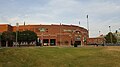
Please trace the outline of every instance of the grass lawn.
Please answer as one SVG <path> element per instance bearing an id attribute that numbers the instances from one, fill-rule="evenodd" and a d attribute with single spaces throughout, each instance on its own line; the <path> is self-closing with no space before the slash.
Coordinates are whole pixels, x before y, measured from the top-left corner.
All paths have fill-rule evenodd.
<path id="1" fill-rule="evenodd" d="M 18 47 L 14 48 L 15 47 L 11 48 L 0 48 L 0 67 L 120 67 L 120 47 L 81 47 L 77 48 L 69 47 L 26 47 L 16 48 Z"/>

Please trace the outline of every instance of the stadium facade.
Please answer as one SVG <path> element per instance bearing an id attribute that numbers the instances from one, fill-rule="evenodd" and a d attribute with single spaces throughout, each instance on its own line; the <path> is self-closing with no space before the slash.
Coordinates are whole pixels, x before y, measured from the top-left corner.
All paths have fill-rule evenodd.
<path id="1" fill-rule="evenodd" d="M 38 25 L 20 25 L 17 27 L 18 26 L 13 26 L 6 24 L 0 24 L 0 33 L 4 32 L 5 31 L 11 31 L 16 32 L 17 28 L 19 30 L 17 31 L 22 31 L 29 30 L 33 31 L 37 34 L 38 38 L 38 41 L 40 41 L 41 45 L 46 46 L 44 45 L 53 46 L 60 46 L 65 45 L 69 46 L 74 44 L 76 43 L 80 45 L 85 45 L 87 44 L 87 40 L 89 37 L 88 30 L 82 27 L 73 25 L 62 25 L 64 24 L 56 25 L 53 24 L 49 25 L 40 25 L 42 24 Z"/>

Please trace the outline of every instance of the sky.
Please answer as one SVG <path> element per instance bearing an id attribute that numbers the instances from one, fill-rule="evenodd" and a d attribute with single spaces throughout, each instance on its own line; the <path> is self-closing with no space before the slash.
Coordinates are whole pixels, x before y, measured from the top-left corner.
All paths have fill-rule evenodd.
<path id="1" fill-rule="evenodd" d="M 86 17 L 88 14 L 89 18 L 88 17 L 89 24 L 89 31 L 90 37 L 96 37 L 100 35 L 98 34 L 102 34 L 106 35 L 109 31 L 109 26 L 111 27 L 111 31 L 114 32 L 117 30 L 120 31 L 120 4 L 120 0 L 0 0 L 0 24 L 7 24 L 16 25 L 17 21 L 20 25 L 23 25 L 25 20 L 26 25 L 27 24 L 60 24 L 72 25 L 70 24 L 75 25 L 83 27 L 87 29 L 87 19 Z M 80 25 L 79 23 L 80 20 Z"/>

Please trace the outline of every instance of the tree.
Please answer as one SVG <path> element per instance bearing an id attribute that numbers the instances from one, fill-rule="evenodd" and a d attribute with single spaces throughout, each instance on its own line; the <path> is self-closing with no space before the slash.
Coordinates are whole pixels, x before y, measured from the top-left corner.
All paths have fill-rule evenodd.
<path id="1" fill-rule="evenodd" d="M 28 30 L 20 32 L 18 32 L 18 40 L 19 44 L 21 42 L 27 42 L 28 44 L 33 41 L 36 41 L 37 39 L 38 38 L 36 33 L 32 31 Z"/>
<path id="2" fill-rule="evenodd" d="M 23 31 L 22 33 L 24 34 L 25 40 L 26 41 L 29 43 L 33 41 L 36 41 L 37 37 L 38 38 L 36 33 L 32 31 L 26 30 L 28 31 Z"/>
<path id="3" fill-rule="evenodd" d="M 36 33 L 32 31 L 27 30 L 25 31 L 20 32 L 18 31 L 17 39 L 20 47 L 20 43 L 23 42 L 27 42 L 29 46 L 29 43 L 37 40 L 37 38 L 38 38 Z M 1 40 L 6 42 L 6 46 L 7 48 L 9 42 L 10 43 L 14 44 L 12 43 L 16 41 L 16 32 L 6 31 L 4 32 L 3 32 L 1 36 Z"/>
<path id="4" fill-rule="evenodd" d="M 116 37 L 111 33 L 113 32 L 109 32 L 105 37 L 106 41 L 106 43 L 116 43 L 117 41 Z"/>
<path id="5" fill-rule="evenodd" d="M 3 41 L 6 41 L 6 48 L 8 46 L 8 42 L 12 43 L 13 42 L 15 38 L 13 34 L 14 33 L 10 31 L 7 31 L 3 32 L 1 37 Z"/>

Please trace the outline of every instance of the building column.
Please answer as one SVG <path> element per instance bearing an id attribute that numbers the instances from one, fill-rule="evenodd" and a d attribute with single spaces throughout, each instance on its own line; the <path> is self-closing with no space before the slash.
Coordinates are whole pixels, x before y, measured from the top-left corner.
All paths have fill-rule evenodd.
<path id="1" fill-rule="evenodd" d="M 81 46 L 85 45 L 84 44 L 84 37 L 82 35 L 81 40 Z"/>
<path id="2" fill-rule="evenodd" d="M 2 47 L 1 40 L 0 42 L 0 47 Z"/>
<path id="3" fill-rule="evenodd" d="M 50 46 L 50 39 L 49 37 L 48 46 Z"/>
<path id="4" fill-rule="evenodd" d="M 55 39 L 56 39 L 55 43 L 57 47 L 57 34 Z"/>
<path id="5" fill-rule="evenodd" d="M 49 36 L 49 41 L 48 46 L 50 46 L 50 33 Z"/>
<path id="6" fill-rule="evenodd" d="M 6 47 L 8 47 L 8 41 L 6 41 Z"/>

